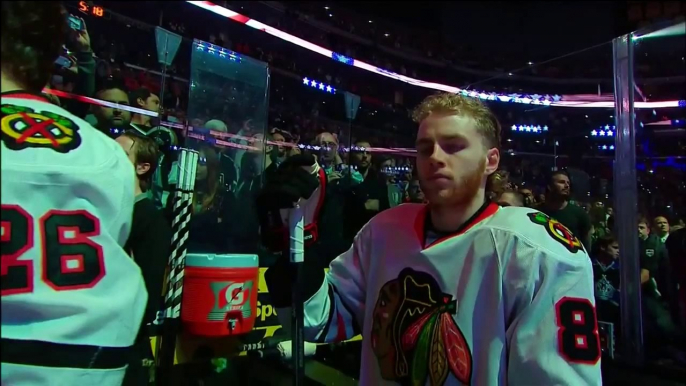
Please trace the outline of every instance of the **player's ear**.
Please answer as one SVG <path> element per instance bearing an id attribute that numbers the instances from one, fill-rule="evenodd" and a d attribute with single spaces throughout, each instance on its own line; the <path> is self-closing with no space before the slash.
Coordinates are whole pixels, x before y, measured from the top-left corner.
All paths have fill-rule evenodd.
<path id="1" fill-rule="evenodd" d="M 486 158 L 485 174 L 490 175 L 494 173 L 498 169 L 500 158 L 500 154 L 498 148 L 492 148 L 487 151 Z"/>
<path id="2" fill-rule="evenodd" d="M 138 163 L 136 166 L 136 174 L 139 175 L 143 175 L 149 171 L 151 167 L 150 163 Z"/>

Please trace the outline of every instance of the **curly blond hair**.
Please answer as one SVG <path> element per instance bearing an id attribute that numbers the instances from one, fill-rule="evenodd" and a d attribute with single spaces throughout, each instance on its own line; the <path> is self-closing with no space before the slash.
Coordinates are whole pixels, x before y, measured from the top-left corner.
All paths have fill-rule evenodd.
<path id="1" fill-rule="evenodd" d="M 499 148 L 501 139 L 501 126 L 497 119 L 487 106 L 482 103 L 479 99 L 450 93 L 439 93 L 426 98 L 412 111 L 412 118 L 415 122 L 419 123 L 433 113 L 449 113 L 472 118 L 476 123 L 477 130 L 482 133 L 485 145 L 489 148 Z"/>

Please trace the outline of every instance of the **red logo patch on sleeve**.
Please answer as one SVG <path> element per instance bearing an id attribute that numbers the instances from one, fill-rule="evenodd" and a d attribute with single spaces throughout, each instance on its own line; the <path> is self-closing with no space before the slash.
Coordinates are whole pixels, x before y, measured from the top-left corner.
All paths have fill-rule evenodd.
<path id="1" fill-rule="evenodd" d="M 570 252 L 575 253 L 583 248 L 582 244 L 577 237 L 574 236 L 570 230 L 558 221 L 541 212 L 536 212 L 534 213 L 529 213 L 528 216 L 531 221 L 536 224 L 541 225 L 545 228 L 548 234 L 555 240 L 567 248 Z"/>
<path id="2" fill-rule="evenodd" d="M 69 118 L 47 111 L 38 112 L 31 108 L 15 105 L 5 104 L 0 107 L 1 116 L 0 125 L 0 132 L 3 143 L 11 150 L 22 150 L 29 147 L 36 148 L 47 148 L 62 153 L 66 153 L 77 148 L 81 143 L 81 138 L 78 132 L 78 126 Z"/>

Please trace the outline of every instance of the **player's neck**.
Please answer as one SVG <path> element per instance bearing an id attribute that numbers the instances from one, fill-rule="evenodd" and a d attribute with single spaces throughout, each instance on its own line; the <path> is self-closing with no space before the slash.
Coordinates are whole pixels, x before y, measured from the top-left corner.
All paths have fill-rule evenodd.
<path id="1" fill-rule="evenodd" d="M 14 91 L 19 91 L 24 89 L 20 84 L 12 80 L 12 78 L 6 75 L 4 71 L 2 71 L 1 75 L 1 79 L 0 88 L 2 93 Z"/>
<path id="2" fill-rule="evenodd" d="M 150 117 L 148 116 L 143 115 L 139 114 L 135 114 L 132 118 L 131 123 L 139 125 L 148 126 L 150 126 Z"/>
<path id="3" fill-rule="evenodd" d="M 462 204 L 450 206 L 444 206 L 430 205 L 431 220 L 432 224 L 436 231 L 445 232 L 452 232 L 458 229 L 468 220 L 484 205 L 485 199 L 485 191 L 482 187 L 477 193 L 472 199 L 472 200 Z"/>

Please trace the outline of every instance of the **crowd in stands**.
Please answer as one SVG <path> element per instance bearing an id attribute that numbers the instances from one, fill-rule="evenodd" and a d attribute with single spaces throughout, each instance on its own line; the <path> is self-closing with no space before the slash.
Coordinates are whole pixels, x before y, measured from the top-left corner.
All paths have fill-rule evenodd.
<path id="1" fill-rule="evenodd" d="M 155 14 L 153 5 L 141 5 L 138 19 L 124 6 L 108 10 L 108 18 L 85 18 L 87 28 L 68 56 L 72 63 L 52 79 L 50 88 L 153 111 L 160 105 L 161 119 L 143 119 L 147 116 L 111 108 L 106 112 L 66 97 L 55 101 L 87 119 L 106 132 L 135 125 L 167 127 L 173 133 L 161 140 L 163 146 L 184 145 L 197 148 L 202 156 L 197 174 L 190 249 L 239 253 L 259 250 L 261 259 L 270 257 L 259 245 L 257 222 L 252 205 L 261 181 L 289 156 L 301 151 L 317 151 L 333 187 L 325 224 L 333 224 L 327 251 L 318 251 L 327 262 L 348 245 L 353 234 L 374 214 L 404 202 L 423 202 L 423 195 L 413 171 L 414 124 L 409 118 L 409 110 L 430 92 L 372 74 L 312 54 L 261 32 L 182 3 Z M 573 195 L 565 201 L 579 210 L 588 226 L 579 228 L 585 243 L 598 265 L 615 261 L 616 234 L 613 230 L 613 152 L 597 149 L 604 143 L 588 136 L 593 128 L 614 122 L 612 110 L 539 108 L 494 102 L 488 104 L 502 121 L 504 136 L 500 178 L 491 186 L 492 198 L 503 205 L 543 207 L 556 195 L 551 185 L 551 172 L 564 169 Z M 451 46 L 441 39 L 379 21 L 372 23 L 341 11 L 330 19 L 320 3 L 296 9 L 229 1 L 245 14 L 268 24 L 341 53 L 415 78 L 440 80 L 461 86 L 481 76 L 438 70 L 430 64 L 401 59 L 408 55 L 468 68 L 504 71 L 518 64 L 499 63 L 468 48 Z M 683 226 L 686 208 L 685 161 L 666 159 L 685 153 L 683 137 L 656 137 L 646 129 L 638 141 L 639 212 L 651 218 L 642 222 L 663 242 L 670 230 L 661 225 L 662 218 L 670 224 L 672 232 Z M 183 40 L 172 64 L 163 69 L 159 63 L 154 29 L 157 25 L 182 36 Z M 199 53 L 194 38 L 238 53 L 255 73 L 238 75 L 237 62 L 211 62 L 207 52 Z M 562 78 L 612 78 L 596 67 L 586 66 L 583 74 L 549 66 L 530 69 L 526 75 Z M 354 43 L 311 24 L 316 20 L 373 43 Z M 347 91 L 361 96 L 361 104 L 354 118 L 347 117 L 343 94 Z M 336 95 L 302 85 L 304 76 L 335 87 Z M 515 91 L 525 87 L 553 90 L 559 85 L 519 84 L 502 86 L 497 92 Z M 639 119 L 678 118 L 672 111 L 640 111 Z M 654 267 L 649 276 L 667 299 L 673 286 L 662 281 Z M 530 133 L 509 129 L 513 125 L 550 126 L 550 132 Z M 173 176 L 156 182 L 163 189 L 174 182 Z M 231 218 L 245 219 L 240 229 L 231 226 Z M 160 195 L 155 203 L 161 208 L 168 206 Z M 267 80 L 265 67 L 252 59 L 268 64 L 270 75 Z M 403 54 L 394 55 L 381 47 L 389 47 Z M 684 323 L 676 313 L 674 323 Z M 170 173 L 169 164 L 160 169 Z"/>

